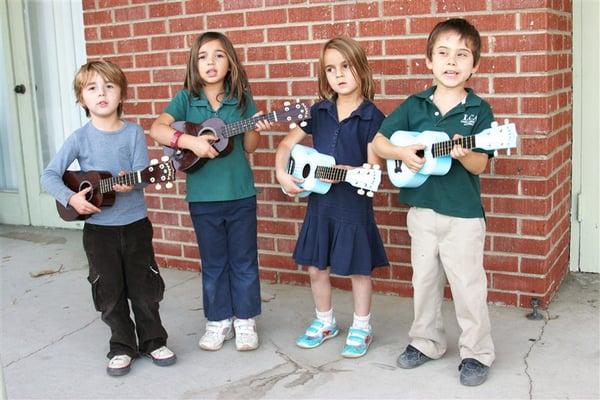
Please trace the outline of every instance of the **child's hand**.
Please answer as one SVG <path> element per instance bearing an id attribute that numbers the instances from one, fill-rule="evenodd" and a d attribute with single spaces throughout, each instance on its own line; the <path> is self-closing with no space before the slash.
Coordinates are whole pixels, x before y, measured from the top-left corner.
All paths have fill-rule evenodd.
<path id="1" fill-rule="evenodd" d="M 256 125 L 255 131 L 259 132 L 262 131 L 270 130 L 272 127 L 272 123 L 269 121 L 265 119 L 257 122 Z M 264 114 L 261 110 L 252 116 L 255 117 L 260 116 Z"/>
<path id="2" fill-rule="evenodd" d="M 293 197 L 302 192 L 304 190 L 298 186 L 297 183 L 301 183 L 305 180 L 298 178 L 296 178 L 289 174 L 281 172 L 276 173 L 276 178 L 282 187 L 285 192 L 288 196 Z"/>
<path id="3" fill-rule="evenodd" d="M 201 158 L 209 158 L 213 159 L 219 155 L 219 152 L 212 146 L 212 142 L 213 142 L 219 139 L 216 136 L 211 134 L 205 134 L 195 137 L 191 137 L 189 149 L 197 156 Z"/>
<path id="4" fill-rule="evenodd" d="M 424 158 L 417 156 L 416 152 L 419 150 L 423 150 L 426 146 L 422 144 L 413 144 L 413 145 L 398 147 L 398 159 L 403 161 L 406 166 L 413 172 L 418 172 L 423 166 L 425 161 Z"/>
<path id="5" fill-rule="evenodd" d="M 112 188 L 115 192 L 120 192 L 124 193 L 129 192 L 133 190 L 133 185 L 129 186 L 130 185 L 118 184 L 114 184 Z M 120 171 L 119 174 L 119 176 L 123 176 L 126 174 L 125 171 Z"/>
<path id="6" fill-rule="evenodd" d="M 472 151 L 469 149 L 464 149 L 459 143 L 455 143 L 450 153 L 452 158 L 459 160 L 469 154 Z M 452 139 L 454 142 L 454 140 L 458 140 L 463 138 L 464 137 L 458 134 L 455 134 Z"/>
<path id="7" fill-rule="evenodd" d="M 83 215 L 91 214 L 96 213 L 102 211 L 97 207 L 91 203 L 86 200 L 86 196 L 88 192 L 92 189 L 92 187 L 88 187 L 70 197 L 68 204 L 76 210 L 78 214 Z"/>

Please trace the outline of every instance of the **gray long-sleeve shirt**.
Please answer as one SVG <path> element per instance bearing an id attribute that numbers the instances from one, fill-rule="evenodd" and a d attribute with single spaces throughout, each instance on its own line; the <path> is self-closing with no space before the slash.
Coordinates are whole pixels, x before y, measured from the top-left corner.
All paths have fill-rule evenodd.
<path id="1" fill-rule="evenodd" d="M 43 189 L 67 207 L 69 198 L 76 193 L 70 189 L 62 182 L 62 175 L 70 164 L 77 158 L 82 171 L 109 171 L 114 177 L 122 170 L 128 172 L 141 170 L 148 166 L 149 162 L 147 148 L 143 130 L 139 125 L 125 121 L 123 126 L 119 131 L 107 132 L 96 129 L 90 121 L 85 125 L 71 134 L 43 172 L 41 176 L 41 182 Z M 126 193 L 116 193 L 115 203 L 111 206 L 101 208 L 101 212 L 93 214 L 86 222 L 101 225 L 125 225 L 139 220 L 146 217 L 147 213 L 142 186 L 136 186 L 133 191 Z"/>

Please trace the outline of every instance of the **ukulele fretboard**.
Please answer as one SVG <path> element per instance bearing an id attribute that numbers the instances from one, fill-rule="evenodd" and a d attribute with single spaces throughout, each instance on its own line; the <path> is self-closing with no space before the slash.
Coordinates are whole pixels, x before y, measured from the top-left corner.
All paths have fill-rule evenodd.
<path id="1" fill-rule="evenodd" d="M 471 136 L 465 137 L 458 139 L 445 141 L 432 144 L 432 153 L 433 157 L 446 156 L 450 154 L 452 149 L 456 144 L 460 144 L 463 148 L 467 149 L 471 149 L 475 147 L 475 135 Z"/>
<path id="2" fill-rule="evenodd" d="M 317 166 L 315 170 L 315 177 L 319 179 L 327 179 L 337 181 L 345 181 L 347 170 L 342 168 L 331 167 L 321 166 Z"/>
<path id="3" fill-rule="evenodd" d="M 272 112 L 267 114 L 259 116 L 253 117 L 243 120 L 228 124 L 223 128 L 223 135 L 228 138 L 254 129 L 257 122 L 266 120 L 270 122 L 277 122 L 278 120 L 276 112 Z"/>
<path id="4" fill-rule="evenodd" d="M 122 176 L 114 176 L 110 178 L 102 179 L 100 180 L 98 185 L 101 193 L 107 193 L 113 191 L 113 185 L 116 184 L 131 186 L 138 183 L 141 183 L 141 175 L 140 171 L 136 172 L 132 172 Z"/>

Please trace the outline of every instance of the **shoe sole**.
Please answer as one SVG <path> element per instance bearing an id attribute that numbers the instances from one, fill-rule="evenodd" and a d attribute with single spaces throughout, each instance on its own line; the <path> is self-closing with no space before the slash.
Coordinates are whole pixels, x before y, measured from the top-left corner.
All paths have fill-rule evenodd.
<path id="1" fill-rule="evenodd" d="M 328 336 L 324 337 L 324 339 L 320 342 L 313 346 L 309 346 L 301 344 L 297 342 L 296 343 L 297 346 L 301 348 L 308 349 L 316 348 L 317 347 L 324 343 L 327 340 L 331 339 L 335 337 L 339 334 L 340 330 L 338 329 L 336 332 Z"/>
<path id="2" fill-rule="evenodd" d="M 155 358 L 148 354 L 147 356 L 151 359 L 154 364 L 158 366 L 164 367 L 172 365 L 176 363 L 177 359 L 176 354 L 171 357 L 163 359 L 159 359 Z"/>
<path id="3" fill-rule="evenodd" d="M 236 347 L 237 351 L 252 351 L 258 349 L 259 345 L 257 343 L 257 345 L 253 347 L 251 346 L 242 346 L 238 347 L 236 344 Z"/>
<path id="4" fill-rule="evenodd" d="M 113 377 L 117 377 L 125 375 L 129 373 L 131 368 L 131 362 L 127 367 L 119 368 L 106 368 L 106 371 L 108 375 Z"/>
<path id="5" fill-rule="evenodd" d="M 200 349 L 208 351 L 216 351 L 221 349 L 226 341 L 230 340 L 234 338 L 234 334 L 232 333 L 230 337 L 228 336 L 225 337 L 223 341 L 218 347 L 214 348 L 208 347 L 203 345 L 199 343 L 198 345 Z"/>
<path id="6" fill-rule="evenodd" d="M 364 352 L 360 353 L 346 353 L 342 352 L 341 355 L 346 358 L 359 358 L 365 355 L 367 352 L 373 340 L 373 338 L 372 336 L 370 340 L 367 344 L 365 349 Z"/>

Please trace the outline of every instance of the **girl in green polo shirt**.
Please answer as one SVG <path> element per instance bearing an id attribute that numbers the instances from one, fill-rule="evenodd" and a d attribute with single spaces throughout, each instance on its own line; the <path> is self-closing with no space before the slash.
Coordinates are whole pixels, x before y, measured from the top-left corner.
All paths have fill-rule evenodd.
<path id="1" fill-rule="evenodd" d="M 259 131 L 271 127 L 268 121 L 257 122 L 255 129 L 229 138 L 233 143 L 232 151 L 221 156 L 213 145 L 217 137 L 212 134 L 195 135 L 184 134 L 170 126 L 175 120 L 200 124 L 216 117 L 228 125 L 258 115 L 255 104 L 251 96 L 247 77 L 230 40 L 223 34 L 216 32 L 205 32 L 196 39 L 191 48 L 183 90 L 179 91 L 151 127 L 150 135 L 161 144 L 191 152 L 205 161 L 201 167 L 186 171 L 186 196 L 201 256 L 204 314 L 207 319 L 206 330 L 199 342 L 200 349 L 217 350 L 223 346 L 224 341 L 236 337 L 236 348 L 241 351 L 257 349 L 258 341 L 254 317 L 260 314 L 261 308 L 257 253 L 256 195 L 252 172 L 245 154 L 254 152 L 258 145 Z"/>

